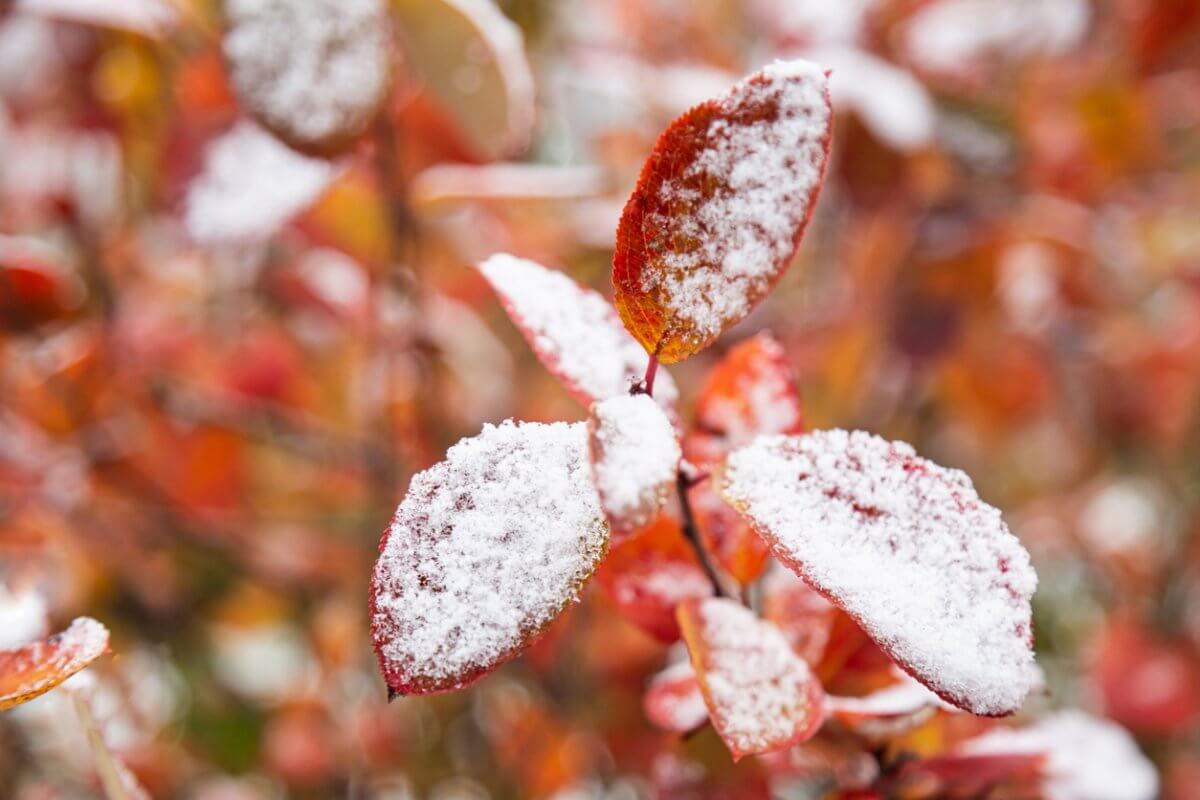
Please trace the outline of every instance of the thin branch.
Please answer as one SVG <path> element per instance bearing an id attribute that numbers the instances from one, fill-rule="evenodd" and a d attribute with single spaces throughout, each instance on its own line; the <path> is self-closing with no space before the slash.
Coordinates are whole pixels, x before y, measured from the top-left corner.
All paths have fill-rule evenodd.
<path id="1" fill-rule="evenodd" d="M 689 478 L 680 470 L 677 474 L 677 490 L 683 517 L 683 532 L 684 536 L 693 549 L 713 588 L 715 595 L 742 602 L 739 590 L 730 587 L 728 582 L 714 564 L 709 553 L 701 540 L 692 507 L 688 498 Z"/>

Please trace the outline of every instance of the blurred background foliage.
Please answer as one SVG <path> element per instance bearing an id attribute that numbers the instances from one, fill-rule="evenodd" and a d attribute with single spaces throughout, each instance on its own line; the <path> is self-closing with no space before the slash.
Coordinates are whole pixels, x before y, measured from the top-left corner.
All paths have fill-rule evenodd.
<path id="1" fill-rule="evenodd" d="M 677 114 L 775 56 L 808 56 L 833 69 L 837 119 L 830 176 L 796 262 L 768 301 L 710 350 L 672 369 L 687 398 L 727 347 L 764 328 L 781 340 L 802 392 L 808 427 L 858 427 L 909 441 L 932 460 L 965 469 L 1031 551 L 1041 579 L 1035 603 L 1037 646 L 1050 691 L 1031 706 L 1080 705 L 1128 726 L 1164 773 L 1166 797 L 1195 798 L 1200 774 L 1200 4 L 1191 0 L 857 0 L 840 4 L 781 0 L 513 0 L 498 5 L 524 32 L 524 56 L 503 25 L 483 14 L 464 24 L 437 0 L 391 4 L 397 36 L 390 90 L 378 119 L 335 158 L 273 163 L 204 206 L 196 188 L 214 168 L 211 147 L 244 119 L 221 51 L 222 9 L 212 0 L 18 1 L 0 13 L 0 571 L 10 599 L 30 591 L 42 598 L 53 630 L 85 612 L 111 627 L 114 656 L 97 665 L 94 710 L 108 742 L 154 796 L 224 800 L 279 797 L 765 797 L 768 775 L 754 758 L 734 766 L 711 730 L 679 741 L 644 722 L 640 693 L 668 650 L 620 616 L 598 587 L 523 658 L 466 692 L 387 704 L 368 641 L 365 594 L 379 538 L 411 475 L 486 421 L 582 419 L 585 413 L 536 361 L 470 264 L 500 249 L 541 260 L 606 293 L 615 221 L 658 132 Z M 55 693 L 0 717 L 0 795 L 22 799 L 95 796 L 85 742 L 71 705 Z M 511 58 L 529 59 L 534 93 L 523 94 Z"/>

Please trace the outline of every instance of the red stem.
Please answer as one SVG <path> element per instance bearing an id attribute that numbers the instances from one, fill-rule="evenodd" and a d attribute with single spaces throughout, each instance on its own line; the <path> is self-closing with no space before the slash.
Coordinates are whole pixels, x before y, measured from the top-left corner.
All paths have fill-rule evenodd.
<path id="1" fill-rule="evenodd" d="M 653 390 L 654 382 L 659 364 L 658 360 L 651 354 L 643 381 L 645 388 L 645 393 L 651 397 L 653 394 Z"/>

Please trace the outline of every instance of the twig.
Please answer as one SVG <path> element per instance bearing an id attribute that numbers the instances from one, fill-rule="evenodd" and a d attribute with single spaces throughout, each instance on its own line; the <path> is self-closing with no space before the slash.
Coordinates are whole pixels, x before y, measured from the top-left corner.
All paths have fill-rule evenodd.
<path id="1" fill-rule="evenodd" d="M 697 555 L 698 559 L 710 582 L 716 595 L 741 602 L 740 592 L 732 589 L 714 564 L 700 537 L 693 510 L 687 495 L 690 482 L 682 470 L 677 473 L 677 490 L 683 517 L 683 534 Z"/>

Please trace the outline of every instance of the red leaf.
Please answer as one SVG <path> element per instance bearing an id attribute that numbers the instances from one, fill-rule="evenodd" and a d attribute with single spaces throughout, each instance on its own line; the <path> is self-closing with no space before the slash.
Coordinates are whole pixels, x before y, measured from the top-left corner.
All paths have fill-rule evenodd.
<path id="1" fill-rule="evenodd" d="M 0 651 L 0 711 L 22 704 L 52 689 L 99 658 L 108 648 L 109 632 L 100 622 L 87 617 L 81 617 L 74 620 L 66 630 L 42 640 L 11 650 Z"/>
<path id="2" fill-rule="evenodd" d="M 616 304 L 624 324 L 645 349 L 666 364 L 681 360 L 710 344 L 721 332 L 745 316 L 767 294 L 785 270 L 799 244 L 823 180 L 829 150 L 832 118 L 826 75 L 816 66 L 804 61 L 776 62 L 744 79 L 725 94 L 694 107 L 673 122 L 659 138 L 624 209 L 618 228 L 613 270 Z"/>
<path id="3" fill-rule="evenodd" d="M 807 666 L 791 649 L 779 630 L 736 602 L 720 597 L 682 602 L 676 613 L 712 722 L 736 760 L 747 754 L 778 750 L 814 736 L 823 721 L 823 690 Z"/>
<path id="4" fill-rule="evenodd" d="M 608 531 L 589 472 L 585 425 L 516 423 L 509 421 L 498 427 L 486 424 L 482 432 L 451 447 L 444 461 L 414 476 L 381 545 L 371 587 L 372 638 L 382 672 L 392 693 L 425 694 L 464 687 L 522 651 L 575 599 L 607 550 Z"/>
<path id="5" fill-rule="evenodd" d="M 664 730 L 679 733 L 688 733 L 704 725 L 708 720 L 708 711 L 694 670 L 689 662 L 683 661 L 671 665 L 652 678 L 643 696 L 643 708 L 649 722 Z"/>
<path id="6" fill-rule="evenodd" d="M 747 444 L 760 434 L 799 433 L 803 428 L 801 403 L 790 366 L 780 345 L 768 332 L 762 332 L 734 346 L 709 373 L 696 403 L 696 426 L 698 434 L 714 437 L 725 451 Z"/>
<path id="7" fill-rule="evenodd" d="M 643 378 L 647 364 L 647 356 L 625 330 L 612 306 L 597 292 L 579 285 L 564 274 L 531 261 L 504 254 L 492 255 L 477 268 L 497 293 L 505 310 L 528 342 L 543 365 L 560 380 L 573 397 L 587 408 L 597 401 L 629 393 L 631 386 Z M 655 384 L 655 399 L 672 415 L 678 394 L 671 376 L 659 369 Z"/>
<path id="8" fill-rule="evenodd" d="M 801 436 L 762 437 L 729 457 L 718 487 L 723 496 L 744 514 L 771 546 L 778 558 L 857 621 L 876 643 L 911 674 L 953 704 L 977 714 L 992 716 L 1013 713 L 1040 679 L 1032 655 L 1031 597 L 1037 582 L 1026 551 L 1006 527 L 998 510 L 982 502 L 964 473 L 943 468 L 917 456 L 911 447 L 860 432 L 820 431 Z"/>
<path id="9" fill-rule="evenodd" d="M 686 600 L 708 597 L 712 592 L 711 584 L 691 548 L 683 537 L 679 522 L 667 515 L 662 515 L 655 522 L 633 535 L 616 541 L 597 575 L 597 580 L 620 612 L 647 632 L 666 643 L 676 642 L 680 635 L 675 614 L 676 605 Z"/>

